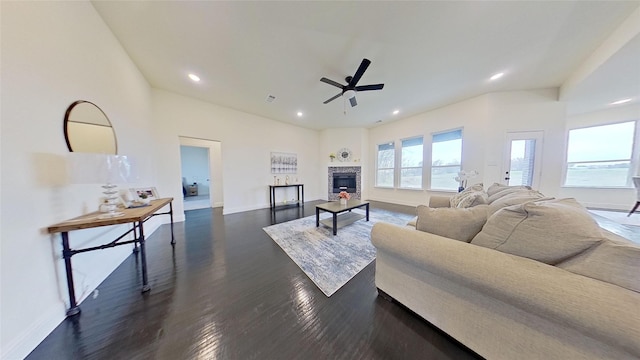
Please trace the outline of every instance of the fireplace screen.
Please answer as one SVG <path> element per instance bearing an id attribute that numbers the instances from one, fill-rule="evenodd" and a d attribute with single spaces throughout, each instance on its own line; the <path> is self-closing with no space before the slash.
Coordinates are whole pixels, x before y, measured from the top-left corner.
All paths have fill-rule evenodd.
<path id="1" fill-rule="evenodd" d="M 345 191 L 349 193 L 356 193 L 357 189 L 356 188 L 356 173 L 333 173 L 333 193 L 338 193 L 342 191 Z"/>

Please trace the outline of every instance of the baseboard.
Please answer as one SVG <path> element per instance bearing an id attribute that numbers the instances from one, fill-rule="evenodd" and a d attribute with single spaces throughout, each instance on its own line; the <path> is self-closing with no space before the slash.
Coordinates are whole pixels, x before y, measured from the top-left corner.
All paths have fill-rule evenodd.
<path id="1" fill-rule="evenodd" d="M 612 210 L 616 210 L 629 212 L 635 203 L 630 204 L 626 207 L 623 206 L 619 204 L 600 203 L 590 202 L 581 202 L 582 205 L 586 207 L 591 209 Z"/>
<path id="2" fill-rule="evenodd" d="M 391 199 L 370 197 L 370 198 L 366 200 L 371 201 L 375 201 L 387 203 L 392 204 L 408 206 L 413 207 L 414 207 L 420 204 L 402 201 L 398 201 L 395 199 Z"/>
<path id="3" fill-rule="evenodd" d="M 223 210 L 223 215 L 225 215 L 242 212 L 249 211 L 264 209 L 266 209 L 270 208 L 270 204 L 262 204 L 250 206 L 245 206 L 229 208 L 228 206 L 225 206 Z M 311 200 L 305 200 L 305 203 L 319 200 L 326 201 L 328 200 L 317 199 L 313 199 Z"/>
<path id="4" fill-rule="evenodd" d="M 33 324 L 20 334 L 16 336 L 6 345 L 2 347 L 1 359 L 24 359 L 30 353 L 66 318 L 65 313 L 66 309 L 58 303 L 47 311 L 45 315 L 38 318 Z"/>

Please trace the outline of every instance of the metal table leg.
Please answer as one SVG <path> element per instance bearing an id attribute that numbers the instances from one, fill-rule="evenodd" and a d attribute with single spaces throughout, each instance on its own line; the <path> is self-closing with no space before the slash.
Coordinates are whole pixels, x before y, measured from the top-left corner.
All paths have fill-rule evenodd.
<path id="1" fill-rule="evenodd" d="M 73 278 L 71 262 L 71 257 L 73 254 L 69 246 L 68 232 L 62 232 L 61 235 L 62 235 L 63 255 L 65 264 L 67 284 L 70 303 L 70 306 L 66 313 L 67 316 L 71 316 L 79 314 L 81 310 L 77 305 L 76 301 Z"/>

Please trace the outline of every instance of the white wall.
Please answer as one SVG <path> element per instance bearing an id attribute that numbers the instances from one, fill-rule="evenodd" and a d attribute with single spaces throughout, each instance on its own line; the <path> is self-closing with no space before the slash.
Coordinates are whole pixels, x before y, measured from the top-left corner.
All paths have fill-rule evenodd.
<path id="1" fill-rule="evenodd" d="M 60 235 L 48 235 L 45 230 L 50 225 L 95 209 L 101 192 L 99 185 L 68 185 L 65 169 L 66 146 L 62 129 L 65 110 L 72 102 L 81 99 L 93 102 L 102 108 L 113 124 L 118 140 L 119 153 L 134 156 L 140 167 L 141 183 L 153 184 L 153 153 L 147 151 L 153 140 L 145 135 L 151 127 L 151 96 L 148 84 L 89 2 L 1 2 L 1 29 L 2 35 L 1 82 L 1 159 L 2 163 L 1 184 L 1 314 L 0 346 L 3 358 L 13 359 L 25 357 L 64 317 L 68 302 L 65 276 L 61 255 Z M 106 250 L 80 254 L 72 257 L 78 298 L 84 298 L 125 258 L 131 254 L 131 247 L 124 246 Z M 69 233 L 73 247 L 89 246 L 112 240 L 121 227 L 111 227 L 99 231 L 87 230 Z M 158 225 L 157 220 L 146 227 L 149 235 Z"/>
<path id="2" fill-rule="evenodd" d="M 463 152 L 462 165 L 465 170 L 478 170 L 484 176 L 483 171 L 485 160 L 487 109 L 487 96 L 481 96 L 418 115 L 379 126 L 370 130 L 369 135 L 369 165 L 366 175 L 369 180 L 369 191 L 370 199 L 413 206 L 427 203 L 429 195 L 433 193 L 443 193 L 424 190 L 393 189 L 379 188 L 375 187 L 375 164 L 378 144 L 395 141 L 397 146 L 399 140 L 423 135 L 425 144 L 424 149 L 424 163 L 429 163 L 431 158 L 431 137 L 433 133 L 459 128 L 463 128 Z M 428 168 L 425 168 L 423 183 L 427 184 Z M 471 183 L 482 182 L 482 178 L 472 179 Z"/>
<path id="3" fill-rule="evenodd" d="M 319 191 L 320 178 L 320 162 L 324 163 L 327 158 L 319 159 L 319 132 L 279 122 L 161 90 L 153 89 L 154 125 L 158 141 L 162 146 L 155 147 L 156 155 L 163 161 L 158 163 L 159 179 L 161 186 L 173 190 L 174 196 L 181 195 L 181 177 L 179 173 L 179 136 L 211 139 L 222 142 L 222 167 L 224 195 L 224 214 L 269 207 L 269 196 L 268 185 L 273 183 L 273 175 L 270 171 L 270 152 L 296 153 L 298 161 L 298 174 L 288 174 L 292 182 L 296 178 L 304 184 L 306 201 L 323 198 Z M 295 197 L 293 187 L 286 193 L 278 193 L 278 199 L 290 199 Z M 180 204 L 173 208 L 179 212 L 184 211 Z M 285 176 L 279 173 L 282 182 Z"/>
<path id="4" fill-rule="evenodd" d="M 367 174 L 370 180 L 370 198 L 374 200 L 411 205 L 426 204 L 430 195 L 438 192 L 426 190 L 388 189 L 374 187 L 376 149 L 378 144 L 393 141 L 397 143 L 402 139 L 422 135 L 425 140 L 424 162 L 429 163 L 431 156 L 430 151 L 431 137 L 433 133 L 458 128 L 463 128 L 462 166 L 464 170 L 479 170 L 480 176 L 471 180 L 470 183 L 482 182 L 487 186 L 495 182 L 501 182 L 502 163 L 506 133 L 510 131 L 541 130 L 545 133 L 543 156 L 543 171 L 540 191 L 555 197 L 559 190 L 562 160 L 557 159 L 564 144 L 564 122 L 565 105 L 557 100 L 557 89 L 542 89 L 544 90 L 518 91 L 487 94 L 384 125 L 371 129 L 369 134 L 370 152 L 369 170 Z M 423 175 L 425 185 L 430 174 L 425 171 Z"/>
<path id="5" fill-rule="evenodd" d="M 561 180 L 565 135 L 565 123 L 566 103 L 558 101 L 558 89 L 542 89 L 538 90 L 504 92 L 487 94 L 487 128 L 485 144 L 486 163 L 499 163 L 494 172 L 485 167 L 484 182 L 488 185 L 494 182 L 504 182 L 502 174 L 508 169 L 502 169 L 502 159 L 508 156 L 505 145 L 506 141 L 505 137 L 507 132 L 530 131 L 540 131 L 544 132 L 540 185 L 538 189 L 547 196 L 558 197 Z"/>
<path id="6" fill-rule="evenodd" d="M 574 197 L 580 200 L 584 205 L 592 207 L 625 210 L 630 210 L 636 201 L 636 191 L 633 187 L 625 188 L 583 188 L 561 187 L 559 194 L 563 197 Z M 567 134 L 570 129 L 621 122 L 640 119 L 640 105 L 636 104 L 635 105 L 619 106 L 606 110 L 573 116 L 569 117 L 566 124 Z M 640 148 L 640 144 L 635 144 L 636 152 L 636 157 Z M 565 147 L 562 152 L 566 152 L 566 139 Z M 560 181 L 564 181 L 563 176 Z M 567 159 L 564 157 L 563 162 Z"/>
<path id="7" fill-rule="evenodd" d="M 368 198 L 368 180 L 366 177 L 366 172 L 369 156 L 369 130 L 362 128 L 342 128 L 340 129 L 328 129 L 320 131 L 320 143 L 319 150 L 320 164 L 319 171 L 321 175 L 321 181 L 320 186 L 323 200 L 328 200 L 328 167 L 333 166 L 360 166 L 362 171 L 361 196 L 363 200 Z M 349 149 L 352 154 L 351 161 L 345 162 L 341 162 L 337 158 L 331 161 L 328 155 L 332 153 L 337 155 L 338 151 L 344 148 Z"/>

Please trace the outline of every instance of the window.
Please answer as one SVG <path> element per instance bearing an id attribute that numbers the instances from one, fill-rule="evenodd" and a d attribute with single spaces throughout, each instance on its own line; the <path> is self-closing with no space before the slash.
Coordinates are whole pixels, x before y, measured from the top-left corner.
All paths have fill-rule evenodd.
<path id="1" fill-rule="evenodd" d="M 423 144 L 423 137 L 402 140 L 401 162 L 400 177 L 400 188 L 422 189 Z"/>
<path id="2" fill-rule="evenodd" d="M 377 158 L 376 186 L 385 187 L 394 187 L 394 175 L 395 157 L 395 153 L 394 142 L 387 143 L 378 145 Z"/>
<path id="3" fill-rule="evenodd" d="M 569 134 L 567 154 L 567 168 L 564 186 L 589 187 L 618 187 L 629 186 L 631 163 L 636 121 L 569 130 Z"/>
<path id="4" fill-rule="evenodd" d="M 446 190 L 457 190 L 459 185 L 455 178 L 461 169 L 462 145 L 462 129 L 434 134 L 432 138 L 432 152 L 431 175 L 431 189 Z"/>

